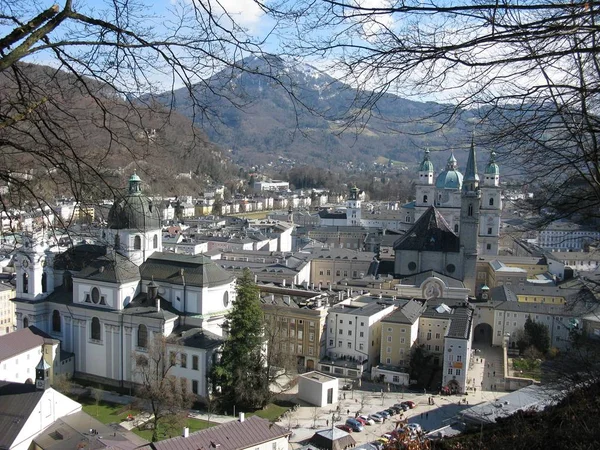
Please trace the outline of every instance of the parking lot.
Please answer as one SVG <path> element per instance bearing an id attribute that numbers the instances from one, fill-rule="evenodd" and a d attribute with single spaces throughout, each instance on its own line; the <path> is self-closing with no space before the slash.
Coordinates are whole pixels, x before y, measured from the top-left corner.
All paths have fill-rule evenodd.
<path id="1" fill-rule="evenodd" d="M 368 415 L 384 410 L 397 403 L 410 400 L 416 403 L 415 408 L 404 412 L 402 418 L 399 414 L 390 417 L 383 423 L 364 426 L 363 432 L 353 432 L 352 435 L 358 445 L 373 441 L 394 429 L 398 421 L 406 419 L 408 423 L 419 423 L 424 431 L 437 429 L 450 423 L 460 410 L 467 408 L 482 401 L 481 395 L 457 396 L 443 396 L 420 393 L 382 392 L 382 388 L 377 393 L 377 386 L 366 386 L 362 389 L 351 391 L 341 391 L 342 381 L 340 381 L 340 399 L 336 404 L 322 408 L 302 406 L 289 414 L 278 424 L 291 430 L 293 434 L 290 440 L 293 448 L 299 447 L 312 437 L 315 432 L 332 426 L 332 419 L 334 426 L 344 424 L 349 417 L 355 417 L 356 413 Z M 434 405 L 428 404 L 429 398 L 433 399 Z"/>

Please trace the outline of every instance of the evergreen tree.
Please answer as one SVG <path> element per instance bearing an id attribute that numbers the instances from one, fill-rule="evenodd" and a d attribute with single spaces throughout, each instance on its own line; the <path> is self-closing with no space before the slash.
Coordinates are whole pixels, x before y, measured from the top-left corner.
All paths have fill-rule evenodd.
<path id="1" fill-rule="evenodd" d="M 227 409 L 235 406 L 239 410 L 246 408 L 253 409 L 264 406 L 268 395 L 268 385 L 265 381 L 264 373 L 263 342 L 263 314 L 260 305 L 258 286 L 253 282 L 251 272 L 245 268 L 243 275 L 237 280 L 236 295 L 231 312 L 227 315 L 227 320 L 224 326 L 229 335 L 224 344 L 220 360 L 213 368 L 212 375 L 214 385 L 220 386 L 222 404 Z"/>

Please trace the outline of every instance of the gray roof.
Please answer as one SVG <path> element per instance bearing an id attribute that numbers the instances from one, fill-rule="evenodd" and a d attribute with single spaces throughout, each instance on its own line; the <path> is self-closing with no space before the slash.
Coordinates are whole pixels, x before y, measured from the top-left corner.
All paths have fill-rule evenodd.
<path id="1" fill-rule="evenodd" d="M 59 341 L 53 339 L 51 336 L 34 326 L 30 326 L 30 327 L 18 330 L 0 337 L 0 361 L 3 361 L 36 347 L 40 347 L 45 343 L 58 343 Z"/>
<path id="2" fill-rule="evenodd" d="M 440 273 L 432 270 L 422 272 L 409 276 L 403 277 L 401 280 L 401 284 L 407 284 L 415 286 L 419 286 L 426 280 L 432 277 L 442 280 L 447 287 L 458 288 L 464 288 L 464 283 L 459 280 Z"/>
<path id="3" fill-rule="evenodd" d="M 312 249 L 311 251 L 312 259 L 329 259 L 348 260 L 352 260 L 371 261 L 375 256 L 375 254 L 371 252 L 360 252 L 355 250 L 340 248 L 321 248 L 317 249 Z"/>
<path id="4" fill-rule="evenodd" d="M 156 442 L 151 444 L 155 450 L 196 450 L 200 449 L 209 450 L 213 449 L 218 450 L 238 450 L 253 447 L 257 447 L 261 444 L 290 435 L 291 433 L 283 428 L 257 416 L 253 416 L 246 419 L 242 422 L 238 421 L 227 422 L 217 426 L 192 433 L 187 438 L 179 437 Z"/>
<path id="5" fill-rule="evenodd" d="M 140 267 L 140 272 L 143 280 L 154 280 L 159 283 L 183 284 L 184 278 L 186 285 L 205 287 L 211 287 L 233 282 L 233 276 L 223 269 L 210 259 L 200 255 L 191 256 L 187 255 L 158 252 L 154 252 Z"/>
<path id="6" fill-rule="evenodd" d="M 329 309 L 329 313 L 342 313 L 368 317 L 392 305 L 393 304 L 380 302 L 377 297 L 362 296 L 357 301 L 353 301 L 348 304 L 338 304 Z"/>
<path id="7" fill-rule="evenodd" d="M 69 270 L 80 271 L 91 261 L 95 260 L 97 258 L 106 254 L 106 247 L 101 245 L 82 244 L 73 247 L 55 256 L 54 261 L 54 268 L 58 270 Z"/>
<path id="8" fill-rule="evenodd" d="M 215 348 L 221 345 L 225 342 L 225 339 L 208 331 L 195 327 L 184 326 L 176 328 L 172 333 L 171 336 L 175 338 L 178 344 L 183 345 L 181 346 L 208 350 Z"/>
<path id="9" fill-rule="evenodd" d="M 127 194 L 115 200 L 108 214 L 107 227 L 113 229 L 132 229 L 141 232 L 149 230 L 161 229 L 161 221 L 159 208 L 160 204 L 155 204 L 146 196 L 142 194 L 141 189 L 136 190 L 135 187 L 141 185 L 141 179 L 139 182 L 130 180 L 130 186 Z"/>
<path id="10" fill-rule="evenodd" d="M 459 238 L 450 228 L 443 216 L 435 207 L 431 206 L 425 212 L 406 233 L 406 234 L 398 239 L 394 245 L 394 250 L 438 251 L 441 252 L 459 252 L 460 248 Z"/>
<path id="11" fill-rule="evenodd" d="M 159 295 L 160 303 L 160 310 L 157 309 L 156 301 L 148 299 L 147 293 L 142 292 L 135 297 L 121 312 L 122 314 L 129 315 L 133 315 L 159 319 L 169 320 L 178 317 L 179 313 L 176 309 L 172 307 L 171 303 Z"/>
<path id="12" fill-rule="evenodd" d="M 408 324 L 412 325 L 416 322 L 425 309 L 425 305 L 417 300 L 411 299 L 383 319 L 382 318 L 382 322 L 398 323 L 403 324 Z"/>
<path id="13" fill-rule="evenodd" d="M 472 324 L 473 308 L 468 302 L 451 299 L 441 299 L 429 300 L 426 303 L 426 308 L 421 317 L 425 318 L 440 319 L 450 320 L 448 326 L 445 337 L 465 339 L 468 338 Z"/>
<path id="14" fill-rule="evenodd" d="M 0 381 L 0 450 L 7 450 L 13 447 L 13 443 L 33 411 L 43 396 L 44 390 L 37 390 L 34 384 L 25 384 Z"/>
<path id="15" fill-rule="evenodd" d="M 347 219 L 347 213 L 345 212 L 331 212 L 327 210 L 321 210 L 318 212 L 318 216 L 322 219 L 336 219 L 343 220 Z"/>
<path id="16" fill-rule="evenodd" d="M 101 256 L 88 262 L 87 265 L 73 278 L 82 278 L 88 280 L 93 280 L 102 282 L 119 283 L 123 283 L 131 281 L 140 281 L 140 268 L 126 257 L 116 252 L 108 252 L 105 256 Z"/>
<path id="17" fill-rule="evenodd" d="M 327 429 L 322 431 L 316 432 L 310 440 L 310 443 L 318 448 L 330 450 L 342 450 L 350 446 L 354 446 L 356 442 L 352 436 L 346 432 L 340 429 L 334 427 L 333 429 Z"/>

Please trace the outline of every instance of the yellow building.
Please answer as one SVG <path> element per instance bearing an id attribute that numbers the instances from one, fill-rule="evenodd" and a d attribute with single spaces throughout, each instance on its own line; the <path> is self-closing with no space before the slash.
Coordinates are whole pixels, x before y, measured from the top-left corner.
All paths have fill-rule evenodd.
<path id="1" fill-rule="evenodd" d="M 376 254 L 369 252 L 360 252 L 348 249 L 333 248 L 331 249 L 316 249 L 312 252 L 311 261 L 311 273 L 310 280 L 315 286 L 320 285 L 324 287 L 337 284 L 340 280 L 351 278 L 362 278 L 367 274 Z"/>
<path id="2" fill-rule="evenodd" d="M 478 289 L 485 285 L 491 288 L 505 284 L 510 285 L 515 285 L 523 283 L 527 280 L 535 279 L 541 275 L 548 273 L 549 269 L 546 258 L 542 257 L 488 256 L 484 255 L 478 258 L 476 269 L 477 274 L 476 283 Z"/>
<path id="3" fill-rule="evenodd" d="M 265 318 L 267 339 L 280 348 L 273 349 L 279 355 L 277 359 L 293 363 L 293 358 L 299 369 L 314 370 L 322 352 L 322 337 L 327 315 L 329 300 L 328 293 L 319 293 L 301 290 L 280 288 L 269 286 L 261 287 L 261 305 Z"/>
<path id="4" fill-rule="evenodd" d="M 424 307 L 422 303 L 413 299 L 406 301 L 406 303 L 387 316 L 382 320 L 381 333 L 380 363 L 386 366 L 393 366 L 397 368 L 407 368 L 409 363 L 411 348 L 418 338 L 419 317 L 424 310 Z"/>
<path id="5" fill-rule="evenodd" d="M 15 330 L 16 324 L 15 306 L 11 299 L 16 296 L 16 291 L 12 285 L 0 283 L 0 336 L 7 334 Z"/>

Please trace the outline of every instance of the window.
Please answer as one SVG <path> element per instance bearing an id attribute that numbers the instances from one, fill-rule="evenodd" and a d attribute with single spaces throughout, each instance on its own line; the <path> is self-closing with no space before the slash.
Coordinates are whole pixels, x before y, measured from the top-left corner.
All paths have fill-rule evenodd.
<path id="1" fill-rule="evenodd" d="M 405 342 L 405 338 L 401 338 L 400 341 L 401 344 L 404 344 Z"/>
<path id="2" fill-rule="evenodd" d="M 180 358 L 180 366 L 183 368 L 187 368 L 187 354 L 183 353 L 181 353 Z"/>
<path id="3" fill-rule="evenodd" d="M 330 276 L 331 274 L 331 270 L 327 270 L 327 276 Z"/>
<path id="4" fill-rule="evenodd" d="M 336 270 L 336 276 L 339 277 L 340 275 L 340 270 Z"/>
<path id="5" fill-rule="evenodd" d="M 147 328 L 144 324 L 140 324 L 138 328 L 138 339 L 137 346 L 141 348 L 146 348 L 147 346 Z"/>
<path id="6" fill-rule="evenodd" d="M 99 319 L 97 317 L 93 317 L 91 323 L 91 339 L 94 340 L 100 341 L 101 339 L 101 327 Z"/>
<path id="7" fill-rule="evenodd" d="M 332 346 L 334 345 L 334 341 L 333 340 L 329 340 L 329 346 L 333 347 Z"/>
<path id="8" fill-rule="evenodd" d="M 338 341 L 338 347 L 342 347 L 343 346 L 342 341 Z"/>
<path id="9" fill-rule="evenodd" d="M 440 333 L 436 333 L 436 339 L 440 339 L 441 338 L 441 334 Z"/>
<path id="10" fill-rule="evenodd" d="M 468 207 L 468 216 L 471 217 L 473 216 L 473 204 L 469 204 Z"/>
<path id="11" fill-rule="evenodd" d="M 411 261 L 411 262 L 408 263 L 408 268 L 411 272 L 412 271 L 416 270 L 417 266 L 416 263 Z"/>
<path id="12" fill-rule="evenodd" d="M 361 322 L 360 325 L 362 328 L 364 326 L 364 322 Z"/>
<path id="13" fill-rule="evenodd" d="M 456 224 L 454 226 L 454 232 L 457 233 L 459 232 L 459 226 L 460 225 Z"/>
<path id="14" fill-rule="evenodd" d="M 359 343 L 359 350 L 364 350 L 364 346 L 363 343 Z"/>
<path id="15" fill-rule="evenodd" d="M 311 355 L 311 357 L 314 353 L 313 347 L 309 347 L 308 350 L 309 355 Z"/>
<path id="16" fill-rule="evenodd" d="M 386 358 L 386 364 L 391 364 L 391 358 Z"/>
<path id="17" fill-rule="evenodd" d="M 387 342 L 392 342 L 392 337 L 390 336 L 387 337 Z"/>
<path id="18" fill-rule="evenodd" d="M 343 330 L 341 329 L 337 330 L 339 331 L 339 335 L 342 335 L 343 334 Z"/>
<path id="19" fill-rule="evenodd" d="M 461 374 L 461 370 L 460 369 L 456 369 L 455 371 L 455 375 L 458 376 L 462 375 Z"/>
<path id="20" fill-rule="evenodd" d="M 453 374 L 453 370 L 454 369 L 450 368 L 448 370 L 448 375 L 452 375 Z"/>
<path id="21" fill-rule="evenodd" d="M 340 319 L 339 323 L 341 324 L 345 323 L 343 321 L 343 319 Z"/>
<path id="22" fill-rule="evenodd" d="M 303 330 L 298 330 L 298 331 L 297 335 L 298 339 L 303 339 Z"/>
<path id="23" fill-rule="evenodd" d="M 462 355 L 457 355 L 456 358 L 457 362 L 462 362 Z"/>
<path id="24" fill-rule="evenodd" d="M 395 383 L 399 383 L 400 381 L 400 379 L 398 375 L 393 375 L 393 382 Z"/>
<path id="25" fill-rule="evenodd" d="M 198 394 L 198 381 L 196 380 L 192 380 L 192 390 L 194 394 Z"/>
<path id="26" fill-rule="evenodd" d="M 492 233 L 492 227 L 488 227 L 487 232 L 488 235 L 491 235 Z"/>
<path id="27" fill-rule="evenodd" d="M 423 203 L 427 203 L 428 201 L 428 197 L 427 195 L 423 195 Z"/>
<path id="28" fill-rule="evenodd" d="M 52 316 L 52 331 L 56 333 L 61 333 L 61 319 L 60 314 L 58 310 L 54 310 Z"/>
<path id="29" fill-rule="evenodd" d="M 309 342 L 313 342 L 314 340 L 314 334 L 315 333 L 311 332 L 309 334 Z"/>
<path id="30" fill-rule="evenodd" d="M 94 287 L 91 292 L 91 299 L 94 304 L 98 304 L 100 300 L 100 293 L 98 288 L 96 287 Z"/>
<path id="31" fill-rule="evenodd" d="M 199 364 L 199 359 L 197 355 L 193 355 L 192 360 L 192 370 L 199 370 L 198 366 Z"/>
<path id="32" fill-rule="evenodd" d="M 134 239 L 134 250 L 141 250 L 141 237 L 139 236 L 135 236 Z"/>
<path id="33" fill-rule="evenodd" d="M 352 325 L 353 324 L 352 320 L 349 320 L 349 325 Z"/>
<path id="34" fill-rule="evenodd" d="M 158 248 L 158 235 L 154 235 L 153 240 L 153 248 L 156 249 Z"/>
<path id="35" fill-rule="evenodd" d="M 28 293 L 28 290 L 29 278 L 27 273 L 23 273 L 22 279 L 23 287 L 23 293 Z"/>
<path id="36" fill-rule="evenodd" d="M 386 353 L 391 353 L 392 350 L 391 347 L 387 346 L 389 347 L 386 347 Z"/>
<path id="37" fill-rule="evenodd" d="M 319 273 L 320 276 L 324 275 L 324 271 L 322 270 L 320 270 Z"/>
<path id="38" fill-rule="evenodd" d="M 47 291 L 47 276 L 46 272 L 43 272 L 42 274 L 41 281 L 41 285 L 42 293 L 46 293 Z"/>
<path id="39" fill-rule="evenodd" d="M 494 204 L 494 199 L 493 197 L 489 199 L 489 206 L 493 206 Z"/>
<path id="40" fill-rule="evenodd" d="M 23 320 L 23 328 L 28 328 L 29 326 L 29 321 L 27 317 L 24 317 Z"/>
<path id="41" fill-rule="evenodd" d="M 497 336 L 501 336 L 501 330 L 498 330 L 497 332 Z"/>
<path id="42" fill-rule="evenodd" d="M 426 338 L 427 340 L 431 340 L 432 338 L 432 334 L 429 330 L 429 332 L 427 332 Z"/>
<path id="43" fill-rule="evenodd" d="M 350 350 L 352 347 L 352 343 L 351 342 L 347 342 L 347 346 Z"/>
<path id="44" fill-rule="evenodd" d="M 302 353 L 303 349 L 303 348 L 302 344 L 298 344 L 298 353 Z"/>
<path id="45" fill-rule="evenodd" d="M 438 345 L 435 346 L 435 351 L 438 352 L 440 351 L 440 346 Z"/>
<path id="46" fill-rule="evenodd" d="M 431 345 L 429 344 L 427 344 L 426 349 L 429 351 L 431 351 Z"/>
<path id="47" fill-rule="evenodd" d="M 352 336 L 352 330 L 348 330 L 348 336 Z"/>

